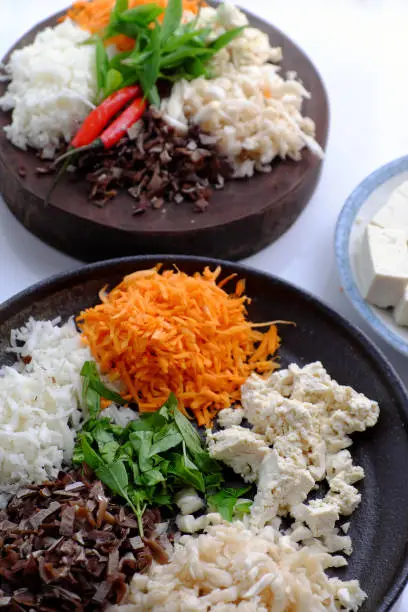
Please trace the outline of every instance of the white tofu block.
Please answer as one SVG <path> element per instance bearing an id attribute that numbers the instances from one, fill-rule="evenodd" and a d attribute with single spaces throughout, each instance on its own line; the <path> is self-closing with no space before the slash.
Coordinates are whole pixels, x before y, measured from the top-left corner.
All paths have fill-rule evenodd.
<path id="1" fill-rule="evenodd" d="M 394 311 L 394 318 L 397 324 L 403 326 L 408 326 L 408 286 L 407 286 L 401 299 L 397 305 Z"/>
<path id="2" fill-rule="evenodd" d="M 371 223 L 380 227 L 389 229 L 404 230 L 406 234 L 408 238 L 408 181 L 406 181 L 393 191 L 386 205 L 379 210 L 372 220 Z"/>
<path id="3" fill-rule="evenodd" d="M 363 297 L 371 304 L 384 308 L 396 306 L 401 299 L 408 283 L 408 251 L 405 232 L 401 230 L 393 230 L 381 228 L 376 226 L 368 225 L 364 234 L 358 260 L 360 283 L 360 287 Z"/>

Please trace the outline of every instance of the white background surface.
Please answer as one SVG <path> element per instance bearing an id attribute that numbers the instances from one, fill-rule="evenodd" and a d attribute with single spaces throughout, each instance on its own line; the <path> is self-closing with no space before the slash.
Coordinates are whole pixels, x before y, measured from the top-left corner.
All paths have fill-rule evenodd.
<path id="1" fill-rule="evenodd" d="M 327 87 L 331 108 L 331 127 L 324 169 L 319 186 L 309 205 L 298 221 L 278 242 L 246 261 L 250 265 L 275 274 L 312 292 L 366 331 L 364 324 L 353 311 L 342 294 L 334 260 L 333 241 L 335 223 L 345 198 L 361 179 L 382 164 L 408 153 L 408 0 L 239 0 L 240 4 L 265 18 L 284 31 L 307 52 L 318 68 Z M 0 302 L 31 284 L 54 274 L 79 266 L 79 262 L 54 250 L 33 237 L 13 218 L 0 197 Z M 69 0 L 0 0 L 0 57 L 28 29 L 40 20 L 65 7 Z M 407 360 L 384 345 L 382 341 L 369 333 L 389 358 L 408 385 Z M 392 612 L 408 612 L 408 590 Z"/>

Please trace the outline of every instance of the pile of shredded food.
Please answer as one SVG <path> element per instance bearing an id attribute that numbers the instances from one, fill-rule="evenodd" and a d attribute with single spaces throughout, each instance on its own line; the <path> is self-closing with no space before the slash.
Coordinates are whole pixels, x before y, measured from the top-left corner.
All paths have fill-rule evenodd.
<path id="1" fill-rule="evenodd" d="M 150 610 L 156 612 L 180 612 L 184 610 L 230 612 L 237 610 L 241 612 L 333 612 L 340 610 L 357 610 L 367 596 L 360 588 L 357 580 L 345 581 L 328 577 L 324 570 L 331 565 L 331 556 L 322 551 L 299 547 L 270 526 L 256 533 L 245 528 L 241 522 L 211 526 L 206 533 L 195 537 L 184 535 L 176 546 L 170 563 L 166 565 L 154 564 L 147 575 L 135 574 L 132 581 L 128 605 L 113 607 L 112 612 L 140 612 Z"/>
<path id="2" fill-rule="evenodd" d="M 254 324 L 248 320 L 246 305 L 251 301 L 244 293 L 245 284 L 243 280 L 237 281 L 234 293 L 228 294 L 223 287 L 237 275 L 233 275 L 220 281 L 221 267 L 212 271 L 208 268 L 191 276 L 177 270 L 163 270 L 158 266 L 152 269 L 139 271 L 125 277 L 121 283 L 107 294 L 104 290 L 100 293 L 102 303 L 81 313 L 78 322 L 84 338 L 101 369 L 113 381 L 121 380 L 127 386 L 127 398 L 137 402 L 141 411 L 155 411 L 165 402 L 170 392 L 174 392 L 183 408 L 192 411 L 199 425 L 209 426 L 218 411 L 229 406 L 240 399 L 240 388 L 252 372 L 269 373 L 279 366 L 270 358 L 280 345 L 275 324 Z M 259 331 L 258 327 L 269 327 L 266 332 Z"/>

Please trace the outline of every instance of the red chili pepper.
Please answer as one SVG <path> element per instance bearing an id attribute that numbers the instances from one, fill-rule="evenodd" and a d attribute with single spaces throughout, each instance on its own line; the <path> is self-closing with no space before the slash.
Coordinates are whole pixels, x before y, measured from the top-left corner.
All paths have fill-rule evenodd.
<path id="1" fill-rule="evenodd" d="M 105 149 L 109 149 L 117 143 L 132 125 L 138 121 L 143 115 L 146 108 L 146 100 L 141 97 L 130 104 L 128 108 L 101 134 L 99 140 L 101 140 Z"/>
<path id="2" fill-rule="evenodd" d="M 47 205 L 52 193 L 66 169 L 69 163 L 70 158 L 81 152 L 102 148 L 109 149 L 117 143 L 131 126 L 139 120 L 143 115 L 147 104 L 145 98 L 138 98 L 132 102 L 114 122 L 105 129 L 99 137 L 90 142 L 85 145 L 73 148 L 75 139 L 72 141 L 71 146 L 67 152 L 54 161 L 54 165 L 65 159 L 65 162 L 57 174 L 45 199 L 45 205 Z M 96 130 L 96 124 L 92 121 L 87 137 Z M 101 121 L 99 124 L 98 134 L 100 133 Z M 100 106 L 91 113 L 98 111 Z M 122 102 L 121 107 L 125 104 Z M 106 125 L 107 121 L 103 124 Z"/>
<path id="3" fill-rule="evenodd" d="M 92 143 L 101 133 L 104 127 L 108 124 L 109 120 L 113 117 L 131 100 L 141 95 L 141 88 L 137 85 L 126 87 L 113 93 L 101 103 L 98 107 L 93 110 L 84 121 L 71 143 L 71 147 L 78 148 Z"/>
<path id="4" fill-rule="evenodd" d="M 65 159 L 72 157 L 79 153 L 101 148 L 108 149 L 115 145 L 124 135 L 128 129 L 143 116 L 147 104 L 144 98 L 139 98 L 131 103 L 115 121 L 105 129 L 103 133 L 95 140 L 89 144 L 78 148 L 71 148 L 64 154 L 59 157 L 54 163 L 55 165 Z"/>

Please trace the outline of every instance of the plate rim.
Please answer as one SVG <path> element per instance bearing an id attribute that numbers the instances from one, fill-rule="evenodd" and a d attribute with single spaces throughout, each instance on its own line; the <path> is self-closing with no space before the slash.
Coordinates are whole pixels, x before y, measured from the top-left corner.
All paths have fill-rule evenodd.
<path id="1" fill-rule="evenodd" d="M 401 354 L 408 356 L 408 342 L 402 339 L 400 335 L 391 330 L 380 318 L 371 307 L 363 298 L 359 289 L 352 269 L 349 250 L 351 231 L 361 208 L 372 193 L 378 188 L 392 178 L 403 172 L 408 170 L 408 155 L 404 155 L 381 166 L 372 172 L 357 185 L 345 201 L 336 223 L 335 236 L 335 256 L 343 290 L 355 309 L 371 328 L 389 344 Z"/>
<path id="2" fill-rule="evenodd" d="M 255 276 L 268 282 L 295 292 L 324 316 L 328 318 L 356 341 L 363 349 L 366 354 L 366 358 L 372 361 L 373 365 L 380 369 L 387 380 L 397 400 L 396 408 L 403 424 L 408 438 L 408 393 L 399 375 L 389 360 L 382 351 L 358 326 L 348 320 L 324 301 L 306 290 L 277 276 L 248 265 L 230 261 L 206 257 L 182 255 L 153 255 L 145 255 L 116 258 L 83 265 L 46 278 L 27 287 L 0 304 L 0 325 L 26 307 L 28 302 L 43 298 L 66 288 L 68 284 L 85 282 L 91 275 L 103 269 L 108 270 L 123 265 L 134 264 L 136 268 L 139 263 L 147 263 L 156 264 L 160 261 L 167 265 L 177 262 L 193 262 L 202 267 L 206 265 L 235 268 L 239 274 Z M 408 583 L 408 540 L 405 545 L 406 554 L 399 568 L 397 578 L 390 586 L 387 592 L 386 598 L 376 612 L 389 612 Z"/>

